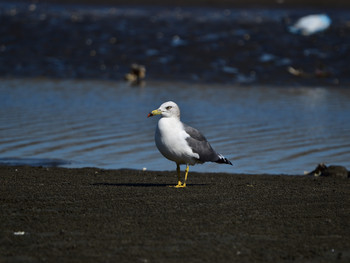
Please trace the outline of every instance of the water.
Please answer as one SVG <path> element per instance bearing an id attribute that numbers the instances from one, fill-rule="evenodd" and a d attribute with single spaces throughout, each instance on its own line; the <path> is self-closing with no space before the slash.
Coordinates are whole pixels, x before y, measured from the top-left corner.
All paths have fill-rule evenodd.
<path id="1" fill-rule="evenodd" d="M 190 171 L 207 172 L 288 174 L 302 174 L 306 170 L 310 171 L 320 162 L 350 166 L 350 90 L 343 88 L 333 88 L 273 87 L 214 85 L 162 82 L 149 82 L 143 87 L 131 87 L 123 82 L 75 80 L 27 79 L 2 79 L 0 85 L 0 162 L 10 164 L 23 164 L 74 167 L 96 167 L 112 169 L 124 168 L 156 170 L 175 170 L 175 164 L 162 157 L 154 143 L 154 131 L 158 118 L 146 118 L 148 112 L 157 108 L 163 101 L 172 100 L 179 104 L 184 122 L 202 131 L 215 149 L 233 162 L 234 166 L 209 163 L 192 167 Z"/>

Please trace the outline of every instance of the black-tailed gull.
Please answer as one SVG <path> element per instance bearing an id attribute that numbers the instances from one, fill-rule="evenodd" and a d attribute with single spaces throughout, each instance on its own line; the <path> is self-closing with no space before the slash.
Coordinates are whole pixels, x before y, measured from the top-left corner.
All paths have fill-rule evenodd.
<path id="1" fill-rule="evenodd" d="M 176 162 L 177 166 L 178 184 L 174 187 L 186 187 L 186 183 L 189 169 L 189 165 L 194 165 L 198 163 L 211 162 L 224 163 L 232 165 L 232 163 L 222 155 L 213 150 L 211 146 L 204 136 L 196 129 L 185 124 L 180 121 L 180 110 L 177 104 L 171 101 L 169 101 L 162 104 L 158 109 L 154 110 L 148 114 L 148 118 L 155 115 L 161 115 L 162 117 L 158 122 L 155 133 L 155 142 L 158 149 L 162 154 L 163 156 L 172 161 Z M 184 183 L 181 182 L 180 175 L 180 164 L 186 164 L 185 176 Z"/>

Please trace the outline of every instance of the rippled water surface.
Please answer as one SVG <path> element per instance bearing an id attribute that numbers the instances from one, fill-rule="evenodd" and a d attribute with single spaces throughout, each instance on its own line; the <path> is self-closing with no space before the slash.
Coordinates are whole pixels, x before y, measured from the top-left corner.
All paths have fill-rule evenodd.
<path id="1" fill-rule="evenodd" d="M 213 148 L 231 160 L 234 166 L 209 163 L 192 167 L 192 171 L 228 172 L 286 174 L 301 174 L 306 170 L 310 171 L 318 162 L 350 166 L 350 91 L 344 88 L 260 87 L 205 85 L 167 82 L 149 83 L 143 87 L 131 87 L 122 82 L 25 79 L 2 79 L 0 85 L 0 162 L 10 164 L 23 164 L 74 167 L 90 166 L 115 169 L 124 168 L 158 170 L 175 170 L 175 164 L 162 157 L 154 143 L 154 131 L 158 118 L 147 118 L 147 112 L 157 108 L 164 101 L 173 100 L 181 107 L 182 121 L 201 130 L 212 144 Z"/>

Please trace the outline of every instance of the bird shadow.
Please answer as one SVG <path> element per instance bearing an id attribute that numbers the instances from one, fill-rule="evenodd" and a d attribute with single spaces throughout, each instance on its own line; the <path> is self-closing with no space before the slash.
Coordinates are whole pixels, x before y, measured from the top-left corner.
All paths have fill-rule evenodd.
<path id="1" fill-rule="evenodd" d="M 160 184 L 148 183 L 106 183 L 102 182 L 104 183 L 93 183 L 92 186 L 105 186 L 124 187 L 171 187 L 176 186 L 173 184 L 166 184 L 158 183 Z M 192 186 L 190 187 L 197 186 L 204 186 L 208 184 L 187 184 L 187 187 Z"/>

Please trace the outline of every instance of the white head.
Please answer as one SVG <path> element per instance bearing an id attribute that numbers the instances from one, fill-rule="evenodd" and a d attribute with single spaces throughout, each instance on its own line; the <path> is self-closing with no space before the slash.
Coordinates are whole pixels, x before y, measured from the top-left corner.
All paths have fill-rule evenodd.
<path id="1" fill-rule="evenodd" d="M 156 115 L 162 115 L 162 117 L 173 117 L 180 118 L 180 110 L 177 104 L 171 101 L 170 101 L 163 103 L 157 110 L 153 110 L 152 112 L 148 114 L 148 118 L 149 117 Z"/>

